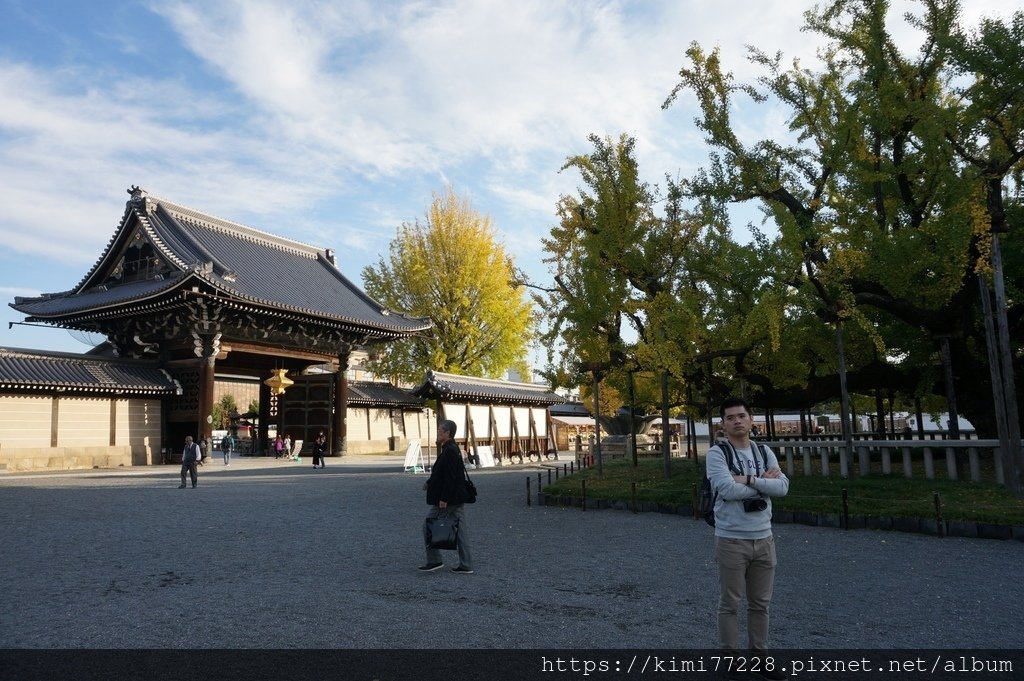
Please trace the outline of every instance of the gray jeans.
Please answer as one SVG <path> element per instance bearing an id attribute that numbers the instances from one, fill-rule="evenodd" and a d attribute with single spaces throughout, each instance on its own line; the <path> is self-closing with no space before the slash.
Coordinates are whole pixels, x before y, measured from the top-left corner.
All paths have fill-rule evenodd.
<path id="1" fill-rule="evenodd" d="M 469 535 L 464 510 L 464 505 L 450 505 L 445 509 L 441 509 L 437 506 L 432 506 L 426 518 L 446 517 L 453 516 L 458 519 L 459 525 L 457 539 L 457 549 L 461 566 L 472 569 L 471 555 L 469 545 Z M 444 562 L 440 550 L 427 547 L 426 526 L 424 522 L 424 542 L 426 549 L 426 562 L 431 564 Z"/>
<path id="2" fill-rule="evenodd" d="M 738 610 L 741 599 L 747 600 L 747 624 L 749 649 L 762 652 L 768 648 L 769 606 L 773 592 L 774 574 L 777 561 L 773 537 L 751 540 L 715 537 L 715 557 L 719 567 L 720 595 L 718 614 L 718 624 L 721 647 L 728 649 L 738 649 Z"/>

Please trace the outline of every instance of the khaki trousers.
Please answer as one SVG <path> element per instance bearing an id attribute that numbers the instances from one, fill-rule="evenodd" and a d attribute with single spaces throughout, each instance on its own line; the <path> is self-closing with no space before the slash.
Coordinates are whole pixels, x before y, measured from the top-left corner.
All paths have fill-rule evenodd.
<path id="1" fill-rule="evenodd" d="M 715 557 L 719 567 L 720 595 L 718 614 L 719 637 L 722 648 L 733 650 L 739 647 L 738 611 L 741 600 L 747 599 L 747 624 L 749 648 L 755 651 L 768 650 L 769 606 L 773 592 L 774 574 L 777 561 L 773 537 L 752 540 L 715 537 Z"/>

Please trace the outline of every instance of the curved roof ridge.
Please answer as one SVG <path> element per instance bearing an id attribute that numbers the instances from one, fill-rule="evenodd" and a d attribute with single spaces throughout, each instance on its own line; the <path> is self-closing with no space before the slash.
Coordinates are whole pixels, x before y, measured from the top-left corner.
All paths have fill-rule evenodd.
<path id="1" fill-rule="evenodd" d="M 440 372 L 428 369 L 423 383 L 412 392 L 419 397 L 437 397 L 441 399 L 478 400 L 489 401 L 493 403 L 548 404 L 563 403 L 565 399 L 543 384 L 523 383 Z"/>
<path id="2" fill-rule="evenodd" d="M 350 325 L 355 332 L 386 338 L 426 332 L 433 326 L 429 318 L 414 317 L 406 311 L 393 311 L 370 295 L 339 269 L 333 249 L 315 247 L 212 216 L 174 202 L 151 196 L 139 187 L 132 187 L 119 227 L 97 263 L 76 288 L 63 294 L 45 294 L 36 299 L 17 299 L 12 306 L 35 320 L 66 322 L 84 310 L 101 310 L 115 305 L 123 307 L 175 288 L 194 278 L 224 294 L 222 305 L 251 304 L 276 314 L 297 314 L 320 319 L 315 323 Z M 136 236 L 150 243 L 158 260 L 146 264 L 145 276 L 106 280 L 128 243 Z M 169 296 L 159 304 L 166 306 L 173 302 Z"/>
<path id="3" fill-rule="evenodd" d="M 141 211 L 134 207 L 132 207 L 142 228 L 151 239 L 153 243 L 168 259 L 184 271 L 190 270 L 192 264 L 184 261 L 175 246 L 169 242 L 170 237 L 176 238 L 180 235 L 163 234 L 149 218 L 146 211 Z M 194 239 L 189 239 L 191 245 L 196 245 Z"/>
<path id="4" fill-rule="evenodd" d="M 498 386 L 514 386 L 546 392 L 551 391 L 550 387 L 545 384 L 518 382 L 507 380 L 447 373 L 431 370 L 429 373 L 436 379 L 441 381 L 458 382 L 466 382 L 476 384 Z"/>
<path id="5" fill-rule="evenodd" d="M 262 230 L 217 216 L 153 195 L 146 195 L 146 199 L 154 202 L 169 212 L 173 212 L 204 226 L 234 233 L 244 238 L 246 237 L 310 258 L 315 258 L 320 254 L 326 253 L 328 249 L 272 234 Z"/>
<path id="6" fill-rule="evenodd" d="M 378 312 L 383 316 L 400 316 L 411 321 L 429 321 L 428 317 L 414 317 L 405 312 L 399 312 L 391 309 L 387 306 L 378 301 L 371 296 L 361 287 L 357 285 L 337 267 L 336 263 L 324 254 L 320 254 L 320 259 L 325 267 L 340 281 L 355 294 L 369 304 L 377 308 Z M 433 324 L 428 323 L 427 329 Z"/>
<path id="7" fill-rule="evenodd" d="M 108 240 L 101 253 L 93 265 L 76 285 L 68 290 L 68 294 L 72 292 L 77 293 L 82 291 L 84 286 L 90 281 L 110 255 L 113 247 L 117 239 L 121 236 L 125 225 L 130 215 L 135 214 L 135 210 L 129 201 L 115 230 Z"/>
<path id="8" fill-rule="evenodd" d="M 0 348 L 0 382 L 6 389 L 21 390 L 54 390 L 80 393 L 116 395 L 125 393 L 159 395 L 180 394 L 181 386 L 169 373 L 159 368 L 151 361 L 101 357 L 73 353 L 30 350 L 15 348 Z"/>

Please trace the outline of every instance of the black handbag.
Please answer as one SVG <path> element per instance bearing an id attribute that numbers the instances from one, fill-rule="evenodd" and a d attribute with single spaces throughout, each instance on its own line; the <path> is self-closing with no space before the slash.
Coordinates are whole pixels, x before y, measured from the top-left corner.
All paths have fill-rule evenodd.
<path id="1" fill-rule="evenodd" d="M 432 549 L 453 550 L 457 548 L 458 528 L 458 518 L 452 515 L 440 517 L 428 517 L 425 522 L 427 546 Z"/>
<path id="2" fill-rule="evenodd" d="M 465 478 L 464 483 L 464 496 L 463 503 L 471 504 L 476 502 L 477 496 L 477 490 L 474 484 L 469 477 L 468 471 L 464 467 L 464 474 Z"/>

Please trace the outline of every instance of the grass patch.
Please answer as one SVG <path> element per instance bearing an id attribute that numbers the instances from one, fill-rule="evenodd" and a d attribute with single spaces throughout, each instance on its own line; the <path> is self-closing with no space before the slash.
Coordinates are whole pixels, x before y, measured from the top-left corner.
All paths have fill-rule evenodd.
<path id="1" fill-rule="evenodd" d="M 842 514 L 842 489 L 847 489 L 850 514 L 887 517 L 934 518 L 933 492 L 940 495 L 943 518 L 947 520 L 1015 525 L 1024 525 L 1024 500 L 1015 498 L 1008 490 L 993 483 L 976 483 L 943 479 L 905 478 L 902 474 L 855 476 L 845 479 L 838 477 L 803 476 L 799 473 L 791 478 L 787 497 L 773 499 L 774 509 L 779 510 Z M 635 469 L 629 460 L 620 459 L 604 463 L 602 475 L 592 466 L 544 487 L 543 492 L 550 496 L 581 496 L 581 480 L 586 480 L 587 500 L 631 501 L 631 483 L 636 483 L 636 500 L 668 504 L 687 504 L 692 502 L 694 485 L 698 487 L 703 473 L 691 460 L 673 459 L 670 466 L 671 478 L 664 477 L 661 459 L 641 459 Z"/>

